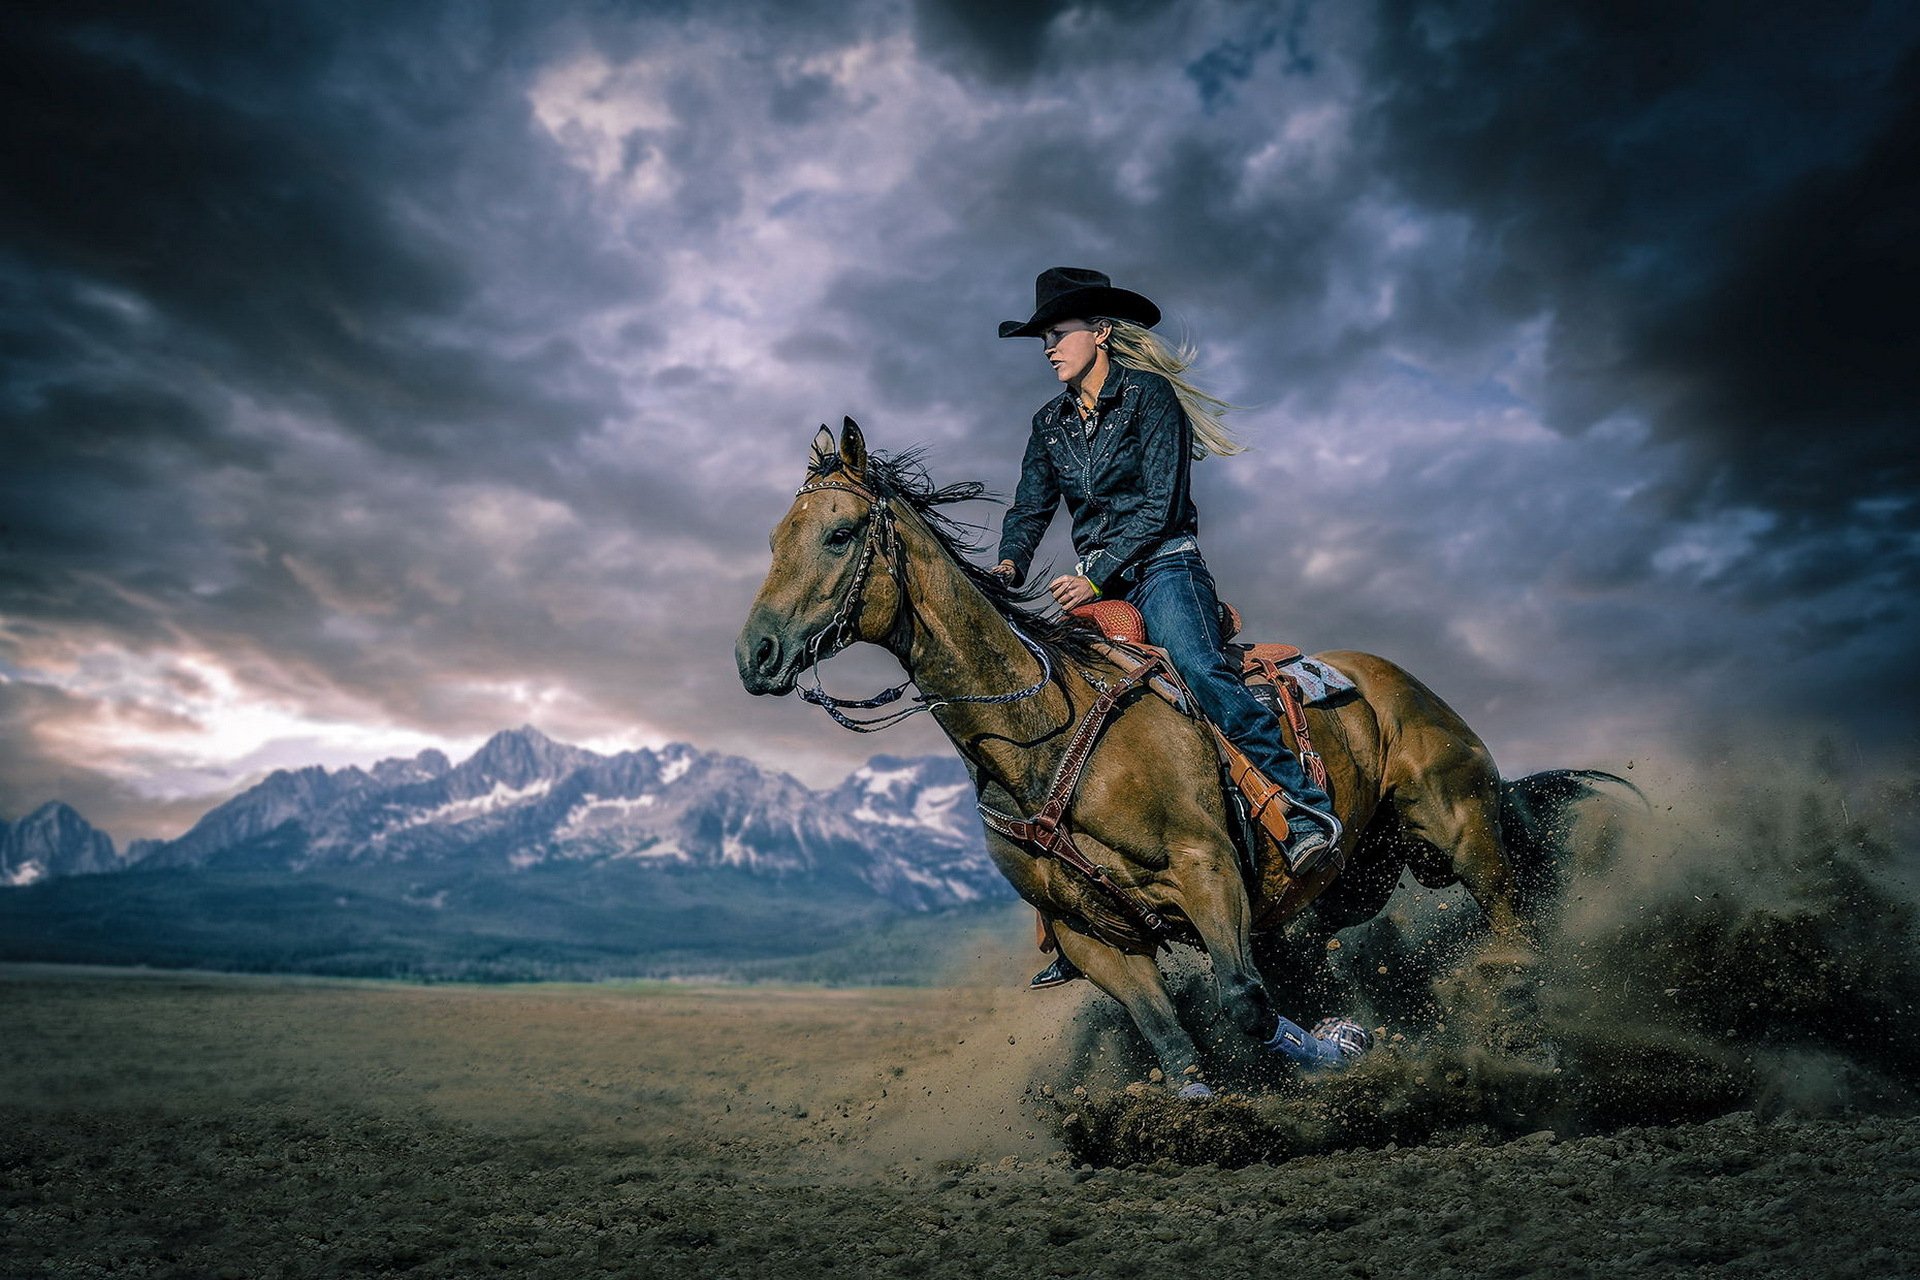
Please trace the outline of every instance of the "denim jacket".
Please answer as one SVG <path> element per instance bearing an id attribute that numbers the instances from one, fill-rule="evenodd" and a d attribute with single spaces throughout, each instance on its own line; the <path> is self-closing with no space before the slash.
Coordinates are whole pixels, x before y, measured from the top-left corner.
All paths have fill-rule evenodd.
<path id="1" fill-rule="evenodd" d="M 1034 552 L 1063 497 L 1072 518 L 1072 541 L 1085 574 L 1104 595 L 1120 594 L 1131 581 L 1133 568 L 1167 541 L 1197 534 L 1197 513 L 1190 495 L 1191 427 L 1170 383 L 1163 376 L 1113 363 L 1100 391 L 1091 434 L 1073 406 L 1071 390 L 1065 391 L 1035 413 L 1015 497 L 1003 521 L 999 556 L 1015 565 L 1017 582 L 1024 581 Z"/>

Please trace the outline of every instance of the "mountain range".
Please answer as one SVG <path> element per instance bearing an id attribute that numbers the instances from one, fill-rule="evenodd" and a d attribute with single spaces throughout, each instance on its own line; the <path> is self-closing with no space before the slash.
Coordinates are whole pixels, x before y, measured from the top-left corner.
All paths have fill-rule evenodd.
<path id="1" fill-rule="evenodd" d="M 525 728 L 500 732 L 458 765 L 437 749 L 363 768 L 281 770 L 208 812 L 178 839 L 133 841 L 124 855 L 68 805 L 48 803 L 0 833 L 0 958 L 452 977 L 580 977 L 696 971 L 784 976 L 781 964 L 816 967 L 837 951 L 849 981 L 891 975 L 863 973 L 877 936 L 926 933 L 925 917 L 1008 902 L 1012 892 L 987 856 L 965 769 L 955 757 L 876 758 L 824 792 L 743 759 L 681 744 L 602 755 Z"/>
<path id="2" fill-rule="evenodd" d="M 116 857 L 111 839 L 91 826 L 80 814 L 64 803 L 55 801 L 44 804 L 13 825 L 0 820 L 0 886 L 25 885 L 49 877 L 95 874 L 116 870 L 125 865 Z"/>

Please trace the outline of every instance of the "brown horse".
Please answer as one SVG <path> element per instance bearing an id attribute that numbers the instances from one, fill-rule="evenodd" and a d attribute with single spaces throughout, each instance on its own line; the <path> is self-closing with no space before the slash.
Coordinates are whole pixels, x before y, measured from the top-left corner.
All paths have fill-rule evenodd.
<path id="1" fill-rule="evenodd" d="M 1347 863 L 1296 882 L 1274 875 L 1256 902 L 1245 888 L 1214 741 L 1207 728 L 1165 698 L 1138 692 L 1106 723 L 1067 814 L 1076 847 L 1116 887 L 1104 888 L 1061 860 L 987 829 L 990 854 L 1020 895 L 1052 920 L 1064 955 L 1126 1008 L 1174 1084 L 1197 1075 L 1196 1045 L 1178 1020 L 1154 957 L 1160 940 L 1141 921 L 1161 917 L 1177 940 L 1199 944 L 1209 955 L 1222 1008 L 1239 1028 L 1260 1042 L 1273 1036 L 1278 1018 L 1252 955 L 1254 933 L 1277 929 L 1342 876 L 1351 889 L 1339 914 L 1357 920 L 1377 913 L 1405 865 L 1427 886 L 1462 882 L 1487 915 L 1497 945 L 1524 956 L 1528 949 L 1515 874 L 1503 844 L 1502 782 L 1483 742 L 1442 700 L 1402 669 L 1376 655 L 1339 650 L 1315 656 L 1351 677 L 1360 694 L 1337 708 L 1309 711 L 1349 846 Z M 965 761 L 983 806 L 1023 817 L 1039 810 L 1085 711 L 1121 673 L 1094 636 L 1072 623 L 1026 610 L 1027 600 L 965 559 L 969 547 L 937 507 L 981 495 L 979 485 L 933 489 L 913 458 L 870 457 L 858 427 L 848 418 L 837 445 L 824 426 L 815 439 L 806 482 L 771 537 L 772 566 L 736 645 L 737 670 L 750 694 L 787 694 L 803 672 L 856 639 L 893 652 L 921 696 L 881 720 L 929 709 Z M 838 707 L 887 705 L 899 689 L 862 704 L 844 703 L 807 691 L 848 725 Z"/>

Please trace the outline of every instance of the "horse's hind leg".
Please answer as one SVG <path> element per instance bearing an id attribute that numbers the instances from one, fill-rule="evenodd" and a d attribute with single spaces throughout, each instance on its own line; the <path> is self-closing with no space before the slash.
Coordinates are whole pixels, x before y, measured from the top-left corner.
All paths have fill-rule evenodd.
<path id="1" fill-rule="evenodd" d="M 1098 988 L 1120 1002 L 1151 1047 L 1171 1087 L 1198 1078 L 1198 1052 L 1194 1042 L 1179 1020 L 1154 957 L 1123 952 L 1056 921 L 1055 932 L 1060 949 Z"/>
<path id="2" fill-rule="evenodd" d="M 1517 880 L 1501 839 L 1499 780 L 1489 761 L 1484 769 L 1463 767 L 1430 772 L 1417 784 L 1397 790 L 1392 800 L 1404 834 L 1431 845 L 1481 908 L 1491 928 L 1496 949 L 1520 955 L 1532 953 L 1530 934 L 1520 911 Z"/>
<path id="3" fill-rule="evenodd" d="M 1453 775 L 1454 786 L 1437 786 L 1395 802 L 1409 834 L 1429 843 L 1450 860 L 1451 869 L 1484 911 L 1493 935 L 1474 957 L 1470 968 L 1448 981 L 1443 999 L 1468 1025 L 1479 1024 L 1486 1044 L 1504 1054 L 1552 1062 L 1555 1051 L 1540 1033 L 1534 975 L 1539 956 L 1519 908 L 1516 878 L 1501 839 L 1499 820 L 1499 783 L 1489 764 L 1483 776 L 1466 782 Z M 1449 781 L 1444 772 L 1435 781 Z"/>

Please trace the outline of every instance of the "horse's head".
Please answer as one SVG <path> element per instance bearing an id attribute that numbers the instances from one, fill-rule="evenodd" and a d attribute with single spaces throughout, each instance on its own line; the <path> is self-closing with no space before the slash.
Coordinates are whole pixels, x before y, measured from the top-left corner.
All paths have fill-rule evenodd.
<path id="1" fill-rule="evenodd" d="M 900 545 L 893 504 L 868 486 L 868 453 L 858 426 L 848 417 L 837 445 L 824 425 L 814 439 L 805 481 L 771 537 L 772 565 L 736 644 L 736 660 L 742 683 L 749 693 L 782 695 L 792 691 L 801 672 L 854 640 L 883 641 L 892 630 L 900 607 Z"/>

